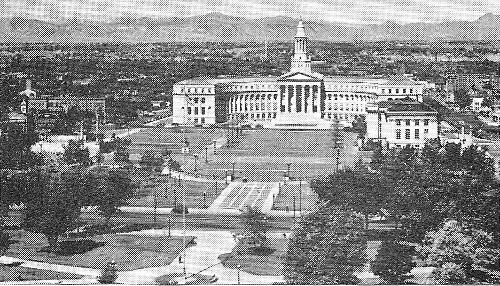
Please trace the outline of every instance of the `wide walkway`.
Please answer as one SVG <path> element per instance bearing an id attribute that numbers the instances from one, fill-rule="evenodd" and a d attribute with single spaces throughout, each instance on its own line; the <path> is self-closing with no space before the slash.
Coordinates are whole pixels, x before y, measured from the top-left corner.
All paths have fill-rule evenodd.
<path id="1" fill-rule="evenodd" d="M 236 269 L 232 269 L 222 266 L 218 258 L 221 254 L 230 253 L 236 244 L 233 234 L 228 231 L 186 231 L 186 235 L 195 236 L 196 245 L 189 247 L 186 251 L 186 272 L 190 274 L 198 273 L 211 276 L 215 274 L 218 279 L 217 284 L 237 284 L 238 278 L 238 273 Z M 119 273 L 119 277 L 116 283 L 139 284 L 144 284 L 153 283 L 156 277 L 172 273 L 183 273 L 183 264 L 178 262 L 178 257 L 170 265 L 161 267 L 147 268 Z M 254 275 L 241 271 L 240 276 L 241 284 L 271 284 L 274 282 L 283 282 L 283 276 L 262 276 Z M 167 231 L 163 230 L 145 230 L 147 231 L 136 232 L 136 234 L 145 235 L 167 235 Z M 171 235 L 182 235 L 182 230 L 174 230 Z M 177 280 L 181 285 L 184 281 L 184 277 Z"/>

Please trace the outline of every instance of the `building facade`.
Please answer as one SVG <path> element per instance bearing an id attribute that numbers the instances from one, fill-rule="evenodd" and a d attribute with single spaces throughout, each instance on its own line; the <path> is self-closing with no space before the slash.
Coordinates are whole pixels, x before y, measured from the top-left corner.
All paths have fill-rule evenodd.
<path id="1" fill-rule="evenodd" d="M 267 128 L 295 128 L 326 129 L 331 127 L 333 120 L 348 126 L 358 115 L 367 115 L 367 105 L 375 102 L 400 99 L 408 97 L 421 102 L 424 85 L 400 75 L 388 77 L 359 77 L 325 76 L 311 70 L 311 59 L 307 51 L 308 41 L 302 21 L 299 21 L 295 38 L 294 53 L 291 59 L 291 67 L 289 72 L 279 77 L 268 76 L 246 78 L 236 77 L 194 78 L 176 83 L 173 87 L 173 123 L 183 125 L 208 125 L 230 121 L 239 124 L 259 124 Z"/>
<path id="2" fill-rule="evenodd" d="M 438 125 L 437 112 L 431 108 L 417 101 L 409 99 L 402 99 L 404 100 L 386 101 L 380 102 L 376 104 L 369 104 L 367 108 L 367 114 L 366 118 L 367 126 L 367 138 L 372 140 L 379 141 L 391 148 L 396 147 L 403 147 L 407 145 L 416 148 L 422 148 L 429 140 L 438 138 Z"/>

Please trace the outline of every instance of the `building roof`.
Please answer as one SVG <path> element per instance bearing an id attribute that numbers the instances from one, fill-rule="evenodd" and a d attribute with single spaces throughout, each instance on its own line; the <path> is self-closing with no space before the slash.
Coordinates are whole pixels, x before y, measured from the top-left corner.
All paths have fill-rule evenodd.
<path id="1" fill-rule="evenodd" d="M 378 103 L 379 108 L 386 108 L 388 113 L 415 112 L 437 113 L 437 111 L 427 105 L 417 101 L 415 101 L 409 98 L 404 99 L 389 101 L 382 101 Z"/>
<path id="2" fill-rule="evenodd" d="M 275 82 L 277 78 L 276 76 L 264 76 L 246 77 L 224 76 L 220 76 L 218 77 L 198 77 L 185 80 L 175 83 L 178 85 L 212 85 L 226 83 L 236 83 L 241 82 L 239 83 L 262 82 Z"/>

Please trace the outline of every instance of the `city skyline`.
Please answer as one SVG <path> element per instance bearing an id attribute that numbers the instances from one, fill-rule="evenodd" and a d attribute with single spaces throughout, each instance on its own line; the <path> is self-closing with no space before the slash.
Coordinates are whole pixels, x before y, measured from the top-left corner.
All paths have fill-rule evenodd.
<path id="1" fill-rule="evenodd" d="M 215 12 L 233 16 L 240 16 L 248 18 L 257 18 L 283 16 L 296 18 L 301 17 L 306 20 L 317 20 L 353 24 L 378 24 L 388 21 L 404 24 L 419 22 L 472 21 L 487 13 L 500 14 L 500 2 L 493 0 L 484 1 L 472 0 L 440 0 L 431 2 L 420 0 L 394 0 L 388 1 L 362 0 L 355 3 L 348 0 L 337 0 L 295 1 L 291 2 L 280 0 L 267 2 L 256 0 L 246 0 L 242 1 L 230 0 L 221 1 L 209 0 L 184 1 L 176 0 L 167 1 L 153 0 L 67 0 L 63 1 L 47 0 L 7 0 L 0 2 L 0 14 L 4 17 L 24 17 L 50 21 L 62 21 L 73 18 L 97 21 L 113 21 L 121 17 L 149 17 L 153 18 L 186 17 L 195 16 Z"/>

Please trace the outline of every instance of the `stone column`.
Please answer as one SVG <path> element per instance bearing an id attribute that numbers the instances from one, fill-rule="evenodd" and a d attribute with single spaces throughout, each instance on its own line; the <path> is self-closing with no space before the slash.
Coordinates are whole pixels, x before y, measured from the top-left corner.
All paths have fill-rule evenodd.
<path id="1" fill-rule="evenodd" d="M 302 104 L 302 108 L 300 109 L 303 113 L 307 113 L 306 106 L 306 88 L 305 84 L 303 84 L 300 89 L 300 90 L 302 94 L 302 98 L 300 100 L 300 104 Z"/>

